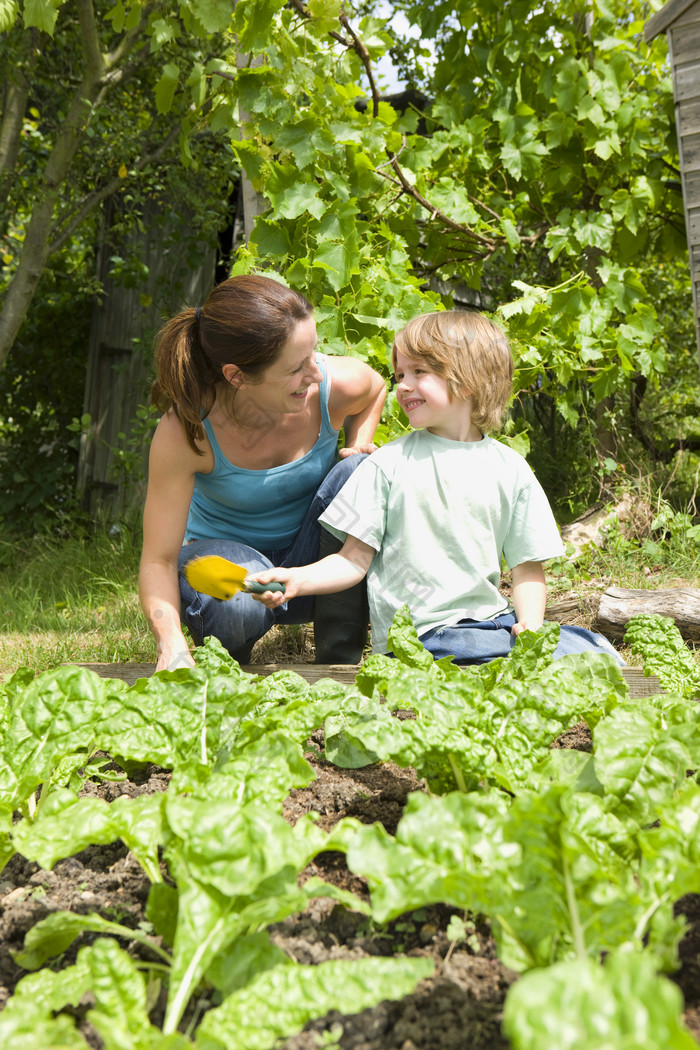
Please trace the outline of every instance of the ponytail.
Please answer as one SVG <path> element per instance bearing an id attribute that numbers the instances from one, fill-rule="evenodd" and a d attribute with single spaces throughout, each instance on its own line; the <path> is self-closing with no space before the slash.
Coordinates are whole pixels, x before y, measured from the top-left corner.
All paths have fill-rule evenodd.
<path id="1" fill-rule="evenodd" d="M 220 370 L 214 368 L 206 357 L 201 345 L 199 320 L 194 309 L 188 308 L 166 322 L 157 337 L 155 349 L 156 378 L 151 389 L 151 403 L 162 412 L 167 412 L 171 407 L 182 424 L 188 443 L 197 454 L 204 454 L 196 444 L 203 441 L 206 435 L 201 421 L 212 409 L 215 399 L 215 386 L 221 379 Z"/>

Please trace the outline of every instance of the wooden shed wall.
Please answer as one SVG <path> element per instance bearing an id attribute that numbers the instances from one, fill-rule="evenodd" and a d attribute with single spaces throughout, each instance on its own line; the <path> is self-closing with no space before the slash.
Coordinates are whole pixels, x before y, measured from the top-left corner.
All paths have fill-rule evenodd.
<path id="1" fill-rule="evenodd" d="M 138 447 L 131 447 L 130 432 L 138 408 L 148 402 L 152 370 L 154 338 L 165 317 L 185 306 L 196 306 L 205 300 L 214 283 L 216 250 L 204 246 L 195 265 L 171 246 L 167 249 L 165 232 L 160 222 L 148 221 L 137 250 L 149 271 L 148 280 L 134 288 L 125 288 L 110 281 L 109 276 L 111 248 L 104 246 L 100 253 L 97 270 L 105 293 L 93 309 L 83 411 L 90 415 L 92 422 L 81 440 L 78 474 L 78 487 L 86 507 L 93 515 L 102 512 L 117 520 L 131 503 L 141 502 L 150 435 L 145 432 Z M 115 477 L 116 449 L 134 453 L 136 465 L 129 478 Z"/>
<path id="2" fill-rule="evenodd" d="M 700 355 L 700 0 L 696 0 L 681 13 L 667 29 L 667 35 L 672 74 L 684 204 L 686 221 L 697 347 Z"/>

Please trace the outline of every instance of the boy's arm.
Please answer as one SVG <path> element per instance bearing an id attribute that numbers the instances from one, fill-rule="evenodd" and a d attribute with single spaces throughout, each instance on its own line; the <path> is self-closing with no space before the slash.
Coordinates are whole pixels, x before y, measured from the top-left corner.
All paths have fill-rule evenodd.
<path id="1" fill-rule="evenodd" d="M 512 569 L 513 603 L 517 619 L 512 629 L 512 634 L 517 635 L 524 630 L 536 630 L 543 625 L 544 619 L 546 596 L 546 588 L 544 571 L 541 562 L 532 561 L 519 564 Z"/>
<path id="2" fill-rule="evenodd" d="M 341 551 L 309 565 L 291 568 L 276 568 L 253 574 L 251 578 L 261 583 L 268 583 L 278 581 L 285 584 L 285 593 L 269 592 L 253 596 L 269 608 L 274 608 L 293 598 L 308 595 L 328 594 L 347 589 L 355 585 L 366 575 L 375 552 L 374 548 L 354 537 L 348 536 Z"/>

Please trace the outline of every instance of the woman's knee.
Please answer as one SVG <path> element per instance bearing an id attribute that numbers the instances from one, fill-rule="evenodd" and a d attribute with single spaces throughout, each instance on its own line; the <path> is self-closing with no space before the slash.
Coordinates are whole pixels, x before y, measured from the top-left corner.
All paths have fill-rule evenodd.
<path id="1" fill-rule="evenodd" d="M 195 541 L 182 548 L 179 559 L 179 581 L 181 605 L 181 620 L 188 628 L 196 644 L 200 646 L 207 637 L 216 637 L 229 652 L 235 652 L 263 636 L 274 623 L 274 613 L 245 593 L 238 593 L 228 600 L 222 601 L 195 590 L 188 582 L 185 567 L 193 558 L 214 555 L 224 557 L 241 565 L 251 572 L 272 566 L 267 558 L 254 549 L 233 541 L 213 540 Z"/>

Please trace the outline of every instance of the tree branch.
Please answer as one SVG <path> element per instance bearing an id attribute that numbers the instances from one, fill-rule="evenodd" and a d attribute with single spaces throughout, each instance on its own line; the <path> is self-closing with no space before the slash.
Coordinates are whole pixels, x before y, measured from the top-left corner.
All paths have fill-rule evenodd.
<path id="1" fill-rule="evenodd" d="M 82 202 L 72 216 L 69 223 L 66 216 L 61 220 L 60 225 L 67 222 L 60 233 L 49 243 L 48 250 L 49 255 L 59 251 L 92 210 L 119 190 L 125 184 L 125 180 L 117 176 L 84 197 Z M 131 164 L 132 171 L 139 171 L 148 165 L 160 159 L 178 137 L 180 130 L 179 126 L 172 129 L 160 145 L 151 152 L 143 156 Z"/>

